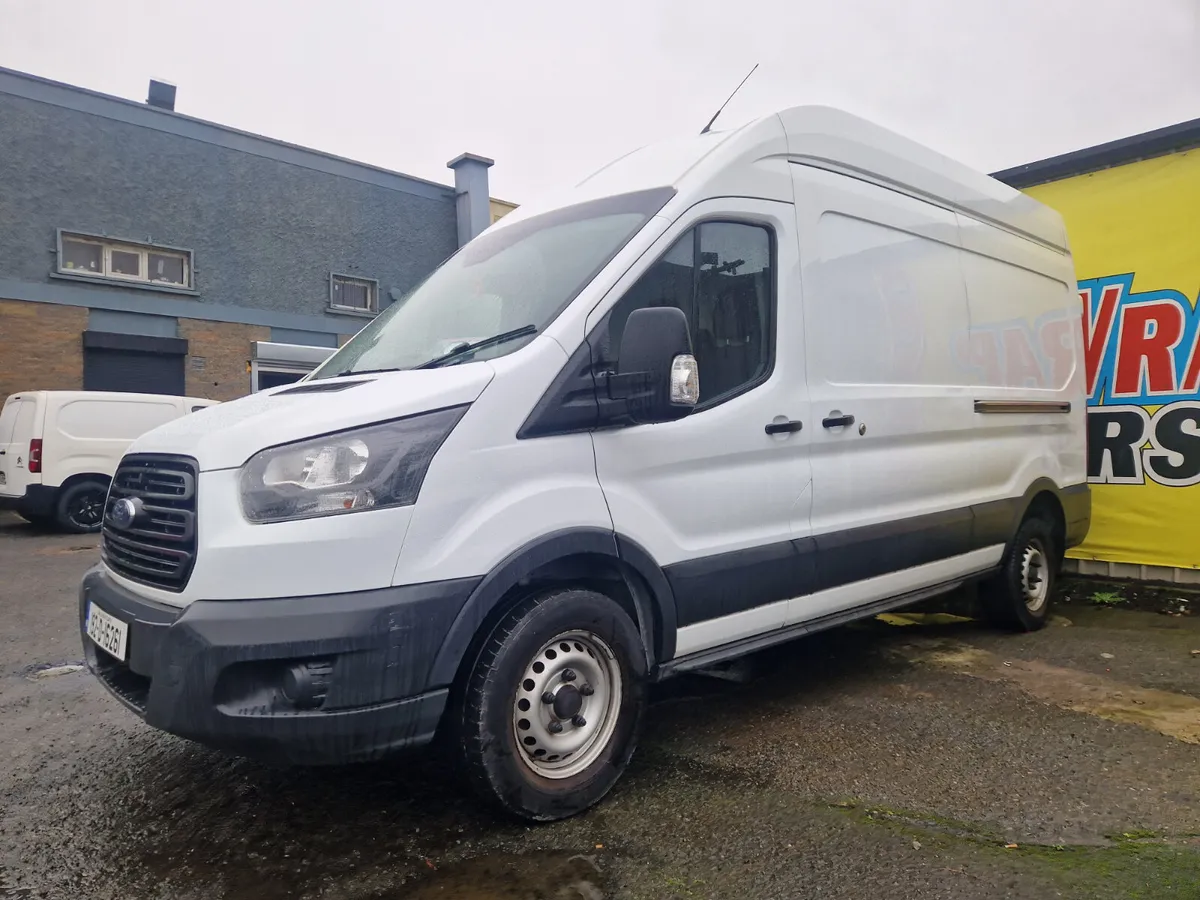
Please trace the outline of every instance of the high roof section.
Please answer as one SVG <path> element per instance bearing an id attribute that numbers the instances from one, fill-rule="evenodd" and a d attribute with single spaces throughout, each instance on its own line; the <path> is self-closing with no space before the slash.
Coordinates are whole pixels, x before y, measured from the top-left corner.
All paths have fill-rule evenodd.
<path id="1" fill-rule="evenodd" d="M 1041 184 L 1200 147 L 1200 118 L 1038 161 L 994 173 L 992 177 L 1015 188 L 1026 188 Z"/>
<path id="2" fill-rule="evenodd" d="M 730 196 L 791 199 L 791 164 L 808 165 L 839 172 L 915 196 L 976 219 L 991 222 L 1035 240 L 1060 249 L 1065 247 L 1065 230 L 1058 214 L 1023 194 L 922 145 L 848 113 L 827 107 L 810 106 L 793 108 L 758 119 L 731 131 L 681 137 L 641 148 L 611 162 L 547 205 L 553 207 L 637 190 L 673 186 L 680 192 L 663 215 L 676 213 L 705 197 Z M 527 208 L 524 215 L 534 215 L 538 210 Z"/>

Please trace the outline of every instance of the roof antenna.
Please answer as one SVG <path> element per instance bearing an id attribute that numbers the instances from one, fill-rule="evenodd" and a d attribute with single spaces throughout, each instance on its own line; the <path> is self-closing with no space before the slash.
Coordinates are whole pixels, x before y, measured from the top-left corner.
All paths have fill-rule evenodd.
<path id="1" fill-rule="evenodd" d="M 718 117 L 727 105 L 746 82 L 758 67 L 757 62 L 747 75 L 743 79 L 727 99 L 716 112 L 699 134 L 702 135 L 708 133 Z"/>

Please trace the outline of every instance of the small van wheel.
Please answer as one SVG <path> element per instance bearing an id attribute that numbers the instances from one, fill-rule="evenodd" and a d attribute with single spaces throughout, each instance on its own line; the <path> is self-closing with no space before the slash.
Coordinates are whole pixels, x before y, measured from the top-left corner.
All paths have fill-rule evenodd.
<path id="1" fill-rule="evenodd" d="M 85 480 L 74 484 L 61 492 L 56 509 L 55 522 L 63 531 L 78 534 L 99 532 L 101 528 L 107 495 L 107 485 L 99 481 Z"/>
<path id="2" fill-rule="evenodd" d="M 644 706 L 646 665 L 640 634 L 626 612 L 614 600 L 590 590 L 551 590 L 517 605 L 500 623 L 485 643 L 467 682 L 461 708 L 459 737 L 466 773 L 475 791 L 511 814 L 530 821 L 553 821 L 574 815 L 596 804 L 619 779 L 634 751 Z"/>
<path id="3" fill-rule="evenodd" d="M 1053 523 L 1035 514 L 1023 521 L 1003 560 L 1001 572 L 981 586 L 980 596 L 988 619 L 996 626 L 1015 631 L 1036 631 L 1046 624 L 1056 584 L 1060 560 L 1059 543 Z"/>

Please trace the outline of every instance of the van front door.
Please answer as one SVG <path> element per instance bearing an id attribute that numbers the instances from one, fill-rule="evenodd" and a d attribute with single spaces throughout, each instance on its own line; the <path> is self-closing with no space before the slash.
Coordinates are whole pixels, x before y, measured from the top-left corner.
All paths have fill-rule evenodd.
<path id="1" fill-rule="evenodd" d="M 794 213 L 789 203 L 728 199 L 700 204 L 667 231 L 646 256 L 655 261 L 630 273 L 592 313 L 588 325 L 596 369 L 613 371 L 626 319 L 635 308 L 672 305 L 686 312 L 699 369 L 700 403 L 689 416 L 674 422 L 600 430 L 593 434 L 598 476 L 619 537 L 636 543 L 663 567 L 675 597 L 678 630 L 675 656 L 684 656 L 782 627 L 789 599 L 811 590 L 814 576 L 809 529 L 809 403 L 806 389 Z"/>

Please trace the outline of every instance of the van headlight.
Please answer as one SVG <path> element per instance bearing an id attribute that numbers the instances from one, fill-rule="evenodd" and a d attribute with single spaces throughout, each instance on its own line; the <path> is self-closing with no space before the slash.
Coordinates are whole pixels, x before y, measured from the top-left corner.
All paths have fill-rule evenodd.
<path id="1" fill-rule="evenodd" d="M 434 454 L 467 410 L 463 405 L 266 449 L 251 457 L 243 467 L 240 478 L 241 503 L 244 515 L 251 523 L 268 523 L 414 504 L 426 472 Z"/>

